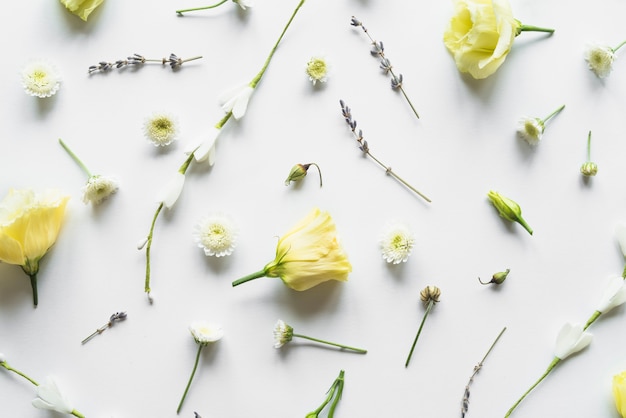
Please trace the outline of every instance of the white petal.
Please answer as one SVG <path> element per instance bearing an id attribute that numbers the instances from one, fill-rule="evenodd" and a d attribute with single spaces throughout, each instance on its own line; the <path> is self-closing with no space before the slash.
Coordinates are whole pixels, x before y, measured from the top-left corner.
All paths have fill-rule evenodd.
<path id="1" fill-rule="evenodd" d="M 138 250 L 142 250 L 144 248 L 148 241 L 148 237 L 145 237 L 137 243 L 137 248 Z"/>
<path id="2" fill-rule="evenodd" d="M 237 121 L 244 116 L 246 112 L 249 100 L 254 90 L 251 86 L 247 86 L 239 95 L 232 109 L 233 116 Z"/>
<path id="3" fill-rule="evenodd" d="M 622 222 L 616 226 L 615 233 L 622 252 L 625 258 L 626 256 L 626 223 Z"/>
<path id="4" fill-rule="evenodd" d="M 6 363 L 6 358 L 4 354 L 2 353 L 0 353 L 0 363 Z"/>
<path id="5" fill-rule="evenodd" d="M 62 395 L 55 381 L 51 377 L 47 377 L 44 383 L 36 387 L 36 391 L 38 398 L 32 400 L 32 405 L 37 408 L 57 411 L 63 413 L 70 414 L 73 409 L 70 405 L 68 400 Z"/>
<path id="6" fill-rule="evenodd" d="M 248 87 L 249 87 L 248 83 L 243 83 L 245 84 L 238 85 L 226 91 L 219 96 L 218 101 L 223 110 L 227 113 L 232 111 L 234 105 L 239 95 Z"/>
<path id="7" fill-rule="evenodd" d="M 610 277 L 605 287 L 603 294 L 596 310 L 603 313 L 609 312 L 612 309 L 626 302 L 626 285 L 624 279 L 620 276 L 615 275 L 615 276 Z"/>
<path id="8" fill-rule="evenodd" d="M 182 191 L 184 184 L 185 179 L 185 175 L 179 172 L 177 172 L 175 176 L 169 181 L 161 191 L 159 200 L 158 201 L 162 203 L 169 209 L 175 204 Z"/>
<path id="9" fill-rule="evenodd" d="M 207 139 L 206 138 L 194 152 L 194 157 L 197 162 L 202 162 L 208 159 L 209 164 L 213 166 L 214 160 L 215 148 L 215 144 L 219 135 L 222 130 L 213 127 Z M 213 156 L 213 159 L 210 157 Z"/>
<path id="10" fill-rule="evenodd" d="M 581 350 L 591 343 L 592 338 L 592 334 L 584 331 L 582 324 L 576 324 L 566 323 L 562 328 L 558 334 L 555 346 L 555 356 L 562 360 L 575 353 Z"/>

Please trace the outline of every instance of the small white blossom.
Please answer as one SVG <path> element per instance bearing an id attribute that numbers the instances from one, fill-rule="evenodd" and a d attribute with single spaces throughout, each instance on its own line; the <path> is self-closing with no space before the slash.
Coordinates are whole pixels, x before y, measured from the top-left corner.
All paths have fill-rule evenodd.
<path id="1" fill-rule="evenodd" d="M 626 256 L 626 223 L 622 222 L 616 226 L 615 232 L 621 251 L 625 258 Z"/>
<path id="2" fill-rule="evenodd" d="M 612 70 L 615 57 L 615 51 L 607 45 L 595 43 L 587 46 L 584 56 L 588 64 L 590 70 L 594 72 L 598 78 L 604 78 L 608 76 Z"/>
<path id="3" fill-rule="evenodd" d="M 237 229 L 234 223 L 228 216 L 220 215 L 207 216 L 198 222 L 194 231 L 194 237 L 199 247 L 204 250 L 205 255 L 219 257 L 231 255 L 236 245 L 237 235 Z"/>
<path id="4" fill-rule="evenodd" d="M 238 120 L 244 116 L 246 112 L 249 100 L 254 91 L 255 90 L 247 83 L 235 87 L 227 91 L 220 96 L 219 101 L 221 107 L 226 113 L 231 112 L 234 118 Z"/>
<path id="5" fill-rule="evenodd" d="M 25 66 L 21 73 L 22 84 L 27 94 L 41 98 L 45 98 L 53 96 L 59 90 L 61 79 L 59 74 L 55 68 L 49 64 L 42 61 L 36 61 Z"/>
<path id="6" fill-rule="evenodd" d="M 413 234 L 406 225 L 399 223 L 387 226 L 381 237 L 380 242 L 383 258 L 389 263 L 398 264 L 402 262 L 406 262 L 414 246 L 415 239 Z"/>
<path id="7" fill-rule="evenodd" d="M 519 136 L 531 145 L 537 145 L 541 140 L 545 129 L 545 125 L 541 119 L 537 118 L 528 117 L 524 117 L 519 120 L 517 132 Z"/>
<path id="8" fill-rule="evenodd" d="M 219 340 L 223 337 L 224 333 L 222 327 L 219 325 L 213 324 L 203 321 L 196 321 L 189 325 L 189 329 L 194 339 L 198 344 L 202 345 L 206 345 L 210 343 L 215 342 Z"/>
<path id="9" fill-rule="evenodd" d="M 279 348 L 292 340 L 293 336 L 293 328 L 287 324 L 283 321 L 279 319 L 276 323 L 273 330 L 274 340 L 274 348 Z"/>
<path id="10" fill-rule="evenodd" d="M 156 113 L 144 120 L 144 124 L 143 128 L 145 137 L 149 140 L 156 146 L 166 146 L 172 143 L 176 138 L 179 132 L 178 122 L 173 116 L 163 113 Z"/>
<path id="11" fill-rule="evenodd" d="M 242 8 L 240 9 L 246 10 L 247 8 L 251 8 L 254 6 L 254 2 L 251 0 L 232 0 L 232 1 L 237 4 Z"/>
<path id="12" fill-rule="evenodd" d="M 313 56 L 307 63 L 305 71 L 313 85 L 316 85 L 317 82 L 325 83 L 328 78 L 330 66 L 325 58 L 320 56 Z"/>
<path id="13" fill-rule="evenodd" d="M 33 406 L 39 409 L 51 410 L 67 414 L 71 414 L 74 409 L 69 402 L 60 391 L 56 383 L 52 377 L 47 377 L 44 383 L 36 387 L 36 393 L 38 397 L 31 402 Z"/>
<path id="14" fill-rule="evenodd" d="M 86 184 L 83 188 L 83 195 L 82 199 L 85 204 L 90 203 L 96 205 L 103 201 L 118 190 L 118 185 L 116 180 L 110 177 L 98 175 L 94 175 L 89 178 Z"/>
<path id="15" fill-rule="evenodd" d="M 620 276 L 615 275 L 610 277 L 607 282 L 601 299 L 596 309 L 598 312 L 606 313 L 614 308 L 623 304 L 626 302 L 626 281 Z"/>
<path id="16" fill-rule="evenodd" d="M 175 204 L 179 197 L 182 191 L 184 184 L 185 179 L 185 175 L 179 172 L 177 172 L 175 176 L 171 178 L 169 182 L 165 184 L 159 195 L 158 202 L 163 203 L 166 208 L 170 209 Z"/>
<path id="17" fill-rule="evenodd" d="M 215 161 L 215 145 L 218 138 L 222 130 L 214 127 L 213 127 L 209 133 L 207 137 L 195 150 L 194 155 L 194 159 L 198 162 L 208 161 L 209 166 L 213 166 Z"/>
<path id="18" fill-rule="evenodd" d="M 555 356 L 560 359 L 563 360 L 569 356 L 581 350 L 590 344 L 592 340 L 592 334 L 584 331 L 584 326 L 581 324 L 576 324 L 566 323 L 562 328 L 557 336 L 555 347 Z"/>

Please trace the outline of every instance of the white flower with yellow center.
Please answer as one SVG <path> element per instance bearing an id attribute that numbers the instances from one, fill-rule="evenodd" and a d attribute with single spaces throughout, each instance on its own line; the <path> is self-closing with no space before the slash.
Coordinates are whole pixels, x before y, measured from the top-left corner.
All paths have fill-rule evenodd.
<path id="1" fill-rule="evenodd" d="M 414 235 L 406 225 L 399 223 L 388 225 L 383 233 L 380 240 L 381 249 L 383 258 L 389 263 L 398 264 L 402 262 L 406 262 L 414 246 L 415 240 Z"/>
<path id="2" fill-rule="evenodd" d="M 196 226 L 194 232 L 194 236 L 198 246 L 204 250 L 205 255 L 219 257 L 231 255 L 236 245 L 237 235 L 237 228 L 231 219 L 224 215 L 214 215 L 203 218 Z"/>
<path id="3" fill-rule="evenodd" d="M 522 117 L 518 123 L 518 127 L 517 132 L 519 136 L 531 145 L 537 145 L 542 138 L 543 133 L 545 129 L 545 126 L 542 120 L 538 118 L 526 117 Z"/>
<path id="4" fill-rule="evenodd" d="M 175 118 L 168 114 L 162 113 L 155 113 L 144 121 L 144 136 L 156 146 L 166 146 L 172 143 L 176 138 L 179 132 L 178 124 Z"/>
<path id="5" fill-rule="evenodd" d="M 313 85 L 316 85 L 317 82 L 325 83 L 327 81 L 330 67 L 328 63 L 324 57 L 314 56 L 307 63 L 305 71 Z"/>
<path id="6" fill-rule="evenodd" d="M 22 84 L 25 90 L 28 95 L 43 98 L 51 97 L 59 90 L 61 79 L 59 74 L 53 66 L 43 61 L 36 61 L 25 66 L 21 73 Z"/>
<path id="7" fill-rule="evenodd" d="M 287 324 L 282 320 L 279 319 L 276 323 L 273 330 L 274 342 L 274 348 L 280 348 L 284 345 L 292 340 L 293 336 L 293 328 Z"/>
<path id="8" fill-rule="evenodd" d="M 623 42 L 615 48 L 612 48 L 606 44 L 594 43 L 587 45 L 585 50 L 584 57 L 588 64 L 589 69 L 599 78 L 605 78 L 611 73 L 616 56 L 615 55 L 618 49 L 622 47 L 626 42 Z"/>
<path id="9" fill-rule="evenodd" d="M 206 345 L 209 343 L 215 342 L 219 340 L 223 337 L 224 333 L 222 327 L 216 324 L 212 324 L 204 321 L 196 321 L 190 324 L 189 329 L 194 339 L 198 344 L 202 345 Z"/>
<path id="10" fill-rule="evenodd" d="M 110 177 L 99 175 L 94 175 L 89 178 L 83 189 L 83 194 L 82 199 L 85 204 L 90 203 L 96 205 L 100 203 L 118 190 L 118 184 L 116 180 Z"/>

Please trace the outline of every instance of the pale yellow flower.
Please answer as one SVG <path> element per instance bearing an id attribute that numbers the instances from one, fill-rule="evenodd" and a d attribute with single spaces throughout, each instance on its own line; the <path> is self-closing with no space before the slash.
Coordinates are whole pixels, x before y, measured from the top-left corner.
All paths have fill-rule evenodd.
<path id="1" fill-rule="evenodd" d="M 279 277 L 289 287 L 298 291 L 306 290 L 329 280 L 346 281 L 352 268 L 346 254 L 338 241 L 336 227 L 329 213 L 315 207 L 304 219 L 278 240 L 275 260 L 267 264 L 262 270 L 235 281 L 233 286 L 261 277 Z"/>
<path id="2" fill-rule="evenodd" d="M 40 260 L 47 252 L 56 240 L 64 217 L 66 204 L 69 198 L 57 192 L 48 192 L 37 196 L 32 190 L 11 190 L 0 203 L 0 261 L 10 264 L 19 265 L 26 274 L 30 276 L 33 290 L 34 305 L 38 304 L 36 281 Z"/>
<path id="3" fill-rule="evenodd" d="M 612 387 L 616 408 L 622 418 L 626 418 L 626 371 L 625 371 L 618 374 L 613 377 L 613 383 Z"/>
<path id="4" fill-rule="evenodd" d="M 105 0 L 60 0 L 63 5 L 71 12 L 81 18 L 82 20 L 87 21 L 89 15 Z"/>
<path id="5" fill-rule="evenodd" d="M 50 97 L 56 94 L 60 88 L 61 78 L 56 68 L 53 66 L 43 61 L 35 61 L 26 65 L 21 72 L 21 79 L 23 88 L 28 95 L 40 98 L 45 98 Z"/>

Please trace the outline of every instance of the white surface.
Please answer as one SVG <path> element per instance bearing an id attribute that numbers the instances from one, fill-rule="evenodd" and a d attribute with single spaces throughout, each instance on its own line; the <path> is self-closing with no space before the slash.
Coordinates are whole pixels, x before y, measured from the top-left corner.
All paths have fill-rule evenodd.
<path id="1" fill-rule="evenodd" d="M 565 321 L 585 321 L 595 308 L 605 276 L 622 271 L 624 261 L 612 232 L 617 222 L 626 220 L 624 113 L 626 102 L 626 56 L 617 57 L 614 73 L 603 82 L 595 78 L 582 58 L 585 42 L 597 40 L 616 45 L 624 39 L 622 1 L 511 1 L 515 16 L 524 23 L 557 28 L 553 37 L 528 32 L 518 37 L 506 62 L 494 76 L 478 82 L 459 74 L 441 39 L 453 8 L 451 3 L 389 0 L 307 1 L 285 36 L 242 121 L 230 121 L 221 133 L 215 167 L 192 165 L 179 203 L 157 221 L 152 256 L 154 305 L 149 305 L 143 292 L 145 254 L 134 246 L 148 231 L 160 185 L 172 176 L 184 159 L 184 153 L 223 116 L 215 100 L 222 91 L 256 75 L 297 1 L 263 0 L 244 14 L 231 2 L 215 10 L 177 17 L 173 10 L 206 2 L 108 1 L 85 24 L 52 0 L 5 3 L 0 28 L 4 59 L 1 69 L 2 118 L 0 195 L 10 188 L 58 188 L 72 196 L 59 240 L 42 263 L 39 278 L 40 307 L 33 309 L 29 281 L 18 267 L 0 264 L 0 349 L 11 365 L 39 380 L 52 374 L 86 417 L 172 417 L 190 373 L 197 348 L 186 326 L 199 318 L 223 324 L 226 337 L 205 352 L 180 416 L 294 418 L 316 409 L 339 370 L 345 368 L 345 390 L 336 417 L 459 417 L 462 393 L 472 370 L 503 326 L 509 327 L 474 381 L 468 417 L 500 417 L 540 375 L 551 360 L 555 335 Z M 589 348 L 562 363 L 516 411 L 518 417 L 616 417 L 611 392 L 611 375 L 626 369 L 624 309 L 620 307 L 592 326 L 594 341 Z M 230 281 L 259 269 L 273 258 L 276 240 L 315 205 L 331 212 L 354 267 L 349 282 L 325 284 L 304 293 L 290 291 L 277 279 L 260 279 L 233 289 Z M 232 216 L 240 226 L 239 243 L 232 257 L 208 259 L 192 240 L 192 228 L 202 216 L 219 210 Z M 97 209 L 82 204 L 79 192 L 86 178 L 56 142 L 61 136 L 95 173 L 114 175 L 122 182 L 118 194 Z M 41 58 L 56 64 L 64 79 L 60 92 L 48 101 L 24 95 L 18 73 L 29 60 Z M 381 258 L 377 240 L 387 221 L 406 221 L 416 233 L 417 245 L 407 264 L 389 267 Z M 29 405 L 35 393 L 27 381 L 5 371 L 0 374 L 0 417 L 53 417 Z M 159 66 L 87 76 L 87 67 L 101 60 L 114 60 L 137 52 L 149 57 L 204 55 L 175 73 Z M 338 99 L 347 101 L 374 154 L 434 201 L 428 205 L 397 184 L 372 162 L 362 158 L 340 112 Z M 389 89 L 389 78 L 378 69 L 364 34 L 348 24 L 355 14 L 384 45 L 422 119 L 416 120 L 403 98 Z M 279 351 L 272 347 L 272 327 L 279 317 L 293 325 L 297 332 L 369 349 L 365 357 L 296 342 Z M 183 132 L 178 142 L 166 150 L 156 149 L 142 137 L 143 118 L 160 109 L 177 115 Z M 549 123 L 543 142 L 533 150 L 514 135 L 521 115 L 544 117 L 563 103 L 567 108 Z M 535 235 L 501 220 L 485 196 L 491 188 L 519 202 Z M 423 313 L 418 291 L 431 284 L 442 288 L 442 299 L 429 316 L 408 370 L 403 365 Z M 333 64 L 331 79 L 320 89 L 312 88 L 303 70 L 309 57 L 323 52 Z M 325 178 L 321 190 L 314 172 L 297 188 L 282 184 L 293 163 L 318 162 Z M 585 184 L 579 175 L 589 130 L 593 131 L 592 159 L 600 165 L 597 177 Z M 82 347 L 80 341 L 120 309 L 129 317 Z M 510 278 L 499 288 L 482 287 L 477 280 L 510 267 Z"/>

